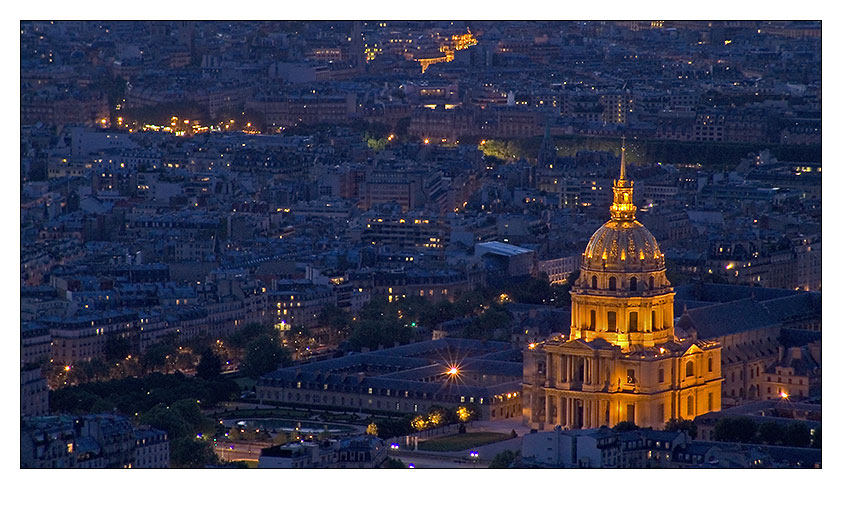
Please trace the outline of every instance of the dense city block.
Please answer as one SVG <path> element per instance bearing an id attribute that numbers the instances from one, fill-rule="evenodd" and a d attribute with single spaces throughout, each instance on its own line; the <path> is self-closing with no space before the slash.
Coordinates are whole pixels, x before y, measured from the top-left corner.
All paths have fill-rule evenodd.
<path id="1" fill-rule="evenodd" d="M 423 22 L 24 21 L 20 23 L 20 296 L 21 468 L 194 468 L 821 467 L 821 109 L 821 23 L 801 21 Z"/>

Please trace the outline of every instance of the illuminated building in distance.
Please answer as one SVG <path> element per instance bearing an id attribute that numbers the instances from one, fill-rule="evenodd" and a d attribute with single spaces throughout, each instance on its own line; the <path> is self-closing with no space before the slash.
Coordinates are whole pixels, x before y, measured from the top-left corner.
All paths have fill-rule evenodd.
<path id="1" fill-rule="evenodd" d="M 556 338 L 529 347 L 524 356 L 524 421 L 536 428 L 559 426 L 570 429 L 592 428 L 629 421 L 645 427 L 661 428 L 671 418 L 691 419 L 700 414 L 719 410 L 721 406 L 721 346 L 717 343 L 675 336 L 673 324 L 673 290 L 666 276 L 664 258 L 654 237 L 635 217 L 636 208 L 633 202 L 633 182 L 625 177 L 625 142 L 622 148 L 620 178 L 614 181 L 610 220 L 593 234 L 582 257 L 579 279 L 571 290 L 572 309 L 570 339 L 566 341 Z"/>

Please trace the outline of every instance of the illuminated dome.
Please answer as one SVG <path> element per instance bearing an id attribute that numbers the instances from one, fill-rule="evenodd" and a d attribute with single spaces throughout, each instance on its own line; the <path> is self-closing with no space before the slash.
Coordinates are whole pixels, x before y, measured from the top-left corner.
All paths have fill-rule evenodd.
<path id="1" fill-rule="evenodd" d="M 579 278 L 571 289 L 571 339 L 595 340 L 602 339 L 626 352 L 639 349 L 654 348 L 673 340 L 673 290 L 666 276 L 665 261 L 654 236 L 635 218 L 636 208 L 633 203 L 633 182 L 625 176 L 625 142 L 621 151 L 620 178 L 613 182 L 613 202 L 610 208 L 611 218 L 593 234 L 583 254 Z"/>
<path id="2" fill-rule="evenodd" d="M 583 274 L 590 271 L 626 273 L 644 273 L 665 270 L 664 258 L 653 235 L 635 218 L 636 208 L 633 202 L 633 182 L 625 177 L 625 144 L 623 144 L 621 156 L 620 178 L 614 182 L 613 190 L 614 200 L 610 208 L 611 219 L 598 229 L 592 236 L 584 252 L 581 266 Z"/>
<path id="3" fill-rule="evenodd" d="M 583 270 L 627 272 L 648 272 L 664 269 L 664 258 L 654 237 L 642 224 L 635 220 L 618 220 L 612 219 L 599 228 L 592 236 L 584 252 L 581 266 Z"/>
<path id="4" fill-rule="evenodd" d="M 581 293 L 616 295 L 622 293 L 633 295 L 646 291 L 650 295 L 657 291 L 662 294 L 671 291 L 670 284 L 666 277 L 664 257 L 654 236 L 635 218 L 636 208 L 633 202 L 633 182 L 625 177 L 625 145 L 623 144 L 621 156 L 620 178 L 614 181 L 613 190 L 613 202 L 610 208 L 611 219 L 599 228 L 592 236 L 582 256 L 580 277 L 576 284 L 576 292 Z"/>

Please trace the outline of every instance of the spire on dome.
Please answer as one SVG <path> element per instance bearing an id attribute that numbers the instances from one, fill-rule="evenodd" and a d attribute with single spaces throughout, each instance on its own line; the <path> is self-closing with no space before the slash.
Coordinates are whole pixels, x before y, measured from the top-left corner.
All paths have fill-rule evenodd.
<path id="1" fill-rule="evenodd" d="M 620 176 L 620 180 L 626 180 L 625 167 L 625 137 L 622 137 L 621 154 Z"/>
<path id="2" fill-rule="evenodd" d="M 614 181 L 614 185 L 613 189 L 614 195 L 614 201 L 610 208 L 610 213 L 613 220 L 635 220 L 636 208 L 633 203 L 633 181 L 627 179 L 625 169 L 625 139 L 623 136 L 621 151 L 620 178 Z"/>

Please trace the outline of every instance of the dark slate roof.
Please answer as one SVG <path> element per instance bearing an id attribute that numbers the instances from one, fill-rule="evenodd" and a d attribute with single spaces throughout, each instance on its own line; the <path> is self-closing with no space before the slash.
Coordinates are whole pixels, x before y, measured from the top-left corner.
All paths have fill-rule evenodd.
<path id="1" fill-rule="evenodd" d="M 494 375 L 498 375 L 521 378 L 523 374 L 522 365 L 519 363 L 484 359 L 467 359 L 459 363 L 459 368 L 461 371 Z M 442 375 L 445 367 L 439 364 L 435 364 L 404 371 L 383 375 L 382 378 L 399 379 L 415 379 L 433 377 Z"/>
<path id="2" fill-rule="evenodd" d="M 814 292 L 800 292 L 789 296 L 760 302 L 760 305 L 764 307 L 772 318 L 779 323 L 784 323 L 806 318 L 817 318 L 821 316 L 821 294 Z"/>
<path id="3" fill-rule="evenodd" d="M 450 352 L 460 357 L 470 357 L 513 348 L 511 344 L 497 341 L 482 341 L 447 337 L 439 340 L 414 343 L 385 349 L 369 353 L 372 355 L 394 357 L 427 357 L 442 353 Z"/>
<path id="4" fill-rule="evenodd" d="M 76 439 L 76 446 L 75 446 L 77 454 L 84 454 L 88 453 L 93 454 L 99 454 L 102 450 L 101 446 L 93 437 L 87 436 L 78 436 Z"/>
<path id="5" fill-rule="evenodd" d="M 699 456 L 703 458 L 710 450 L 721 446 L 714 443 L 707 442 L 693 441 L 693 442 L 677 447 L 675 451 L 675 455 L 682 454 L 693 456 Z"/>
<path id="6" fill-rule="evenodd" d="M 304 372 L 328 372 L 340 370 L 347 372 L 356 368 L 357 372 L 380 371 L 389 372 L 414 368 L 430 364 L 426 360 L 399 356 L 380 356 L 369 353 L 354 354 L 338 358 L 325 360 L 283 369 L 291 372 L 298 370 Z"/>
<path id="7" fill-rule="evenodd" d="M 674 302 L 674 315 L 679 316 L 683 313 L 685 309 L 693 309 L 713 305 L 718 303 L 713 302 L 703 301 L 681 300 L 676 299 Z"/>
<path id="8" fill-rule="evenodd" d="M 770 288 L 742 285 L 703 283 L 680 285 L 675 288 L 675 300 L 698 301 L 716 302 L 720 303 L 752 298 L 758 301 L 762 301 L 784 297 L 799 293 L 798 291 L 783 289 Z"/>
<path id="9" fill-rule="evenodd" d="M 428 393 L 430 398 L 449 397 L 454 398 L 458 396 L 488 398 L 496 394 L 521 391 L 522 362 L 488 357 L 509 355 L 520 351 L 510 343 L 446 338 L 439 340 L 416 343 L 363 354 L 354 354 L 304 365 L 279 369 L 261 377 L 260 383 L 271 387 L 280 383 L 327 384 L 331 386 L 344 386 L 346 391 L 363 394 L 367 392 L 367 388 L 422 393 Z M 426 382 L 419 379 L 441 376 L 443 363 L 458 362 L 463 369 L 476 372 L 517 378 L 513 381 L 484 386 L 472 386 L 458 380 L 452 383 L 449 379 Z"/>
<path id="10" fill-rule="evenodd" d="M 522 363 L 523 357 L 523 351 L 519 349 L 509 349 L 478 356 L 476 359 L 481 359 L 502 361 Z"/>
<path id="11" fill-rule="evenodd" d="M 738 300 L 731 302 L 712 305 L 699 308 L 689 309 L 679 319 L 678 326 L 686 330 L 692 327 L 697 331 L 698 339 L 711 339 L 750 330 L 775 326 L 779 322 L 772 318 L 761 304 L 753 300 Z"/>
<path id="12" fill-rule="evenodd" d="M 821 340 L 822 335 L 821 331 L 786 328 L 781 329 L 780 342 L 787 347 L 794 347 L 803 346 Z"/>
<path id="13" fill-rule="evenodd" d="M 766 358 L 777 355 L 778 351 L 778 342 L 767 342 L 756 344 L 741 344 L 722 350 L 723 360 L 730 362 L 739 362 L 761 358 Z"/>
<path id="14" fill-rule="evenodd" d="M 794 375 L 801 376 L 811 376 L 815 375 L 820 366 L 805 348 L 789 348 L 781 362 L 777 363 L 766 372 L 769 373 L 774 373 L 774 366 L 790 367 L 793 368 Z M 796 355 L 798 352 L 800 356 Z"/>

